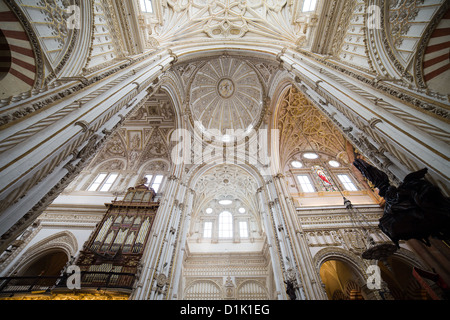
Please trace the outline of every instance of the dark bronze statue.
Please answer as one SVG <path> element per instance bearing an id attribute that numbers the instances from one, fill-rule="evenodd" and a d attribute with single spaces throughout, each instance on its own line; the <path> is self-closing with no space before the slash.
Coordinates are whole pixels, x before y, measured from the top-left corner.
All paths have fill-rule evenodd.
<path id="1" fill-rule="evenodd" d="M 296 298 L 295 289 L 292 281 L 286 280 L 288 281 L 284 281 L 287 286 L 286 288 L 286 292 L 290 299 L 291 300 L 296 300 Z"/>
<path id="2" fill-rule="evenodd" d="M 370 165 L 362 159 L 356 159 L 353 163 L 366 179 L 370 181 L 375 187 L 379 189 L 379 195 L 385 199 L 385 206 L 383 215 L 379 222 L 380 229 L 399 247 L 399 240 L 418 239 L 430 247 L 429 236 L 443 240 L 450 240 L 450 198 L 444 196 L 439 189 L 423 178 L 427 172 L 426 168 L 409 174 L 405 177 L 403 182 L 397 187 L 390 185 L 389 178 L 385 173 Z"/>

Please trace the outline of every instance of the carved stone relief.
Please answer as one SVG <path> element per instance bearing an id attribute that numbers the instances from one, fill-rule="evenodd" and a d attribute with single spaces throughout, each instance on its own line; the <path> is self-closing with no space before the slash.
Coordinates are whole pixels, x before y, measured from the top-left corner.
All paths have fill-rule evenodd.
<path id="1" fill-rule="evenodd" d="M 340 131 L 323 116 L 320 112 L 308 99 L 308 98 L 294 87 L 291 87 L 280 100 L 277 118 L 277 124 L 280 131 L 280 153 L 281 163 L 288 161 L 293 154 L 302 151 L 309 151 L 324 152 L 332 155 L 336 155 L 345 150 L 345 140 Z"/>

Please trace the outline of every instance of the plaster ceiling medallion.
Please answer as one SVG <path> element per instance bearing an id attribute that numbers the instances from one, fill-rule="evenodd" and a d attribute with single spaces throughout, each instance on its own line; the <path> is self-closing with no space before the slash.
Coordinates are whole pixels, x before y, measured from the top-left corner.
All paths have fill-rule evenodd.
<path id="1" fill-rule="evenodd" d="M 190 104 L 192 119 L 196 128 L 200 130 L 204 135 L 208 133 L 215 136 L 220 135 L 225 138 L 231 138 L 228 134 L 235 134 L 236 130 L 240 130 L 240 134 L 258 128 L 261 117 L 263 106 L 263 88 L 255 71 L 245 62 L 235 58 L 229 57 L 221 57 L 205 63 L 196 74 L 191 85 L 190 98 L 191 104 Z"/>

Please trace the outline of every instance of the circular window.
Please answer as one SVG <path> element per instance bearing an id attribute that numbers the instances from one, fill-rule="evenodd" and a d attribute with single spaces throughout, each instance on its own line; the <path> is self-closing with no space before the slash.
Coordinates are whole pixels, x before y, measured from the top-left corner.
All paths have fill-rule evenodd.
<path id="1" fill-rule="evenodd" d="M 208 208 L 204 211 L 208 214 L 210 214 L 214 211 L 213 210 L 212 208 Z"/>
<path id="2" fill-rule="evenodd" d="M 242 207 L 237 210 L 241 213 L 245 213 L 246 211 L 246 209 Z"/>
<path id="3" fill-rule="evenodd" d="M 329 165 L 332 167 L 336 167 L 335 168 L 340 166 L 340 163 L 334 160 L 330 160 L 332 161 L 329 161 Z"/>
<path id="4" fill-rule="evenodd" d="M 220 199 L 219 204 L 224 205 L 228 205 L 232 204 L 232 201 L 230 200 L 221 200 Z"/>
<path id="5" fill-rule="evenodd" d="M 303 156 L 308 159 L 317 159 L 319 156 L 315 153 L 305 153 Z"/>
<path id="6" fill-rule="evenodd" d="M 291 163 L 292 167 L 297 168 L 302 168 L 303 166 L 304 165 L 300 162 L 298 161 L 294 161 L 292 162 Z"/>
<path id="7" fill-rule="evenodd" d="M 225 142 L 230 142 L 232 140 L 231 136 L 227 135 L 223 135 L 225 136 L 222 136 L 222 141 Z"/>

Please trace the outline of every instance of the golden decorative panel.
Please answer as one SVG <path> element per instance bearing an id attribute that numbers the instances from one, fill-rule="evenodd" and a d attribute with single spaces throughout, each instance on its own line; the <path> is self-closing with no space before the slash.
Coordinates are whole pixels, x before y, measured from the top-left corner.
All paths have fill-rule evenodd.
<path id="1" fill-rule="evenodd" d="M 280 134 L 279 146 L 281 163 L 284 167 L 285 162 L 289 160 L 291 156 L 300 151 L 310 151 L 323 152 L 332 155 L 336 155 L 341 152 L 345 152 L 345 138 L 340 132 L 303 94 L 294 87 L 291 87 L 280 100 L 278 108 L 277 119 L 277 124 Z"/>

